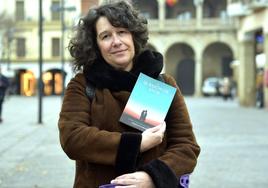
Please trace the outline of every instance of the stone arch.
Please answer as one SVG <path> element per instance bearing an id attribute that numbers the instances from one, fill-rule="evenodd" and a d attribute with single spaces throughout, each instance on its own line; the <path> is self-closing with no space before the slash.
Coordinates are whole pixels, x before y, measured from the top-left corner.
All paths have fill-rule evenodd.
<path id="1" fill-rule="evenodd" d="M 62 76 L 62 70 L 57 68 L 53 68 L 46 71 L 42 74 L 43 84 L 44 82 L 44 87 L 43 89 L 44 95 L 61 95 L 63 90 L 63 83 L 67 73 L 64 70 L 64 74 Z"/>
<path id="2" fill-rule="evenodd" d="M 177 83 L 181 90 L 184 95 L 193 95 L 195 90 L 195 56 L 194 51 L 192 47 L 186 43 L 176 43 L 169 47 L 167 51 L 165 56 L 166 58 L 166 62 L 165 64 L 166 68 L 166 72 L 170 74 L 175 78 Z"/>
<path id="3" fill-rule="evenodd" d="M 228 44 L 221 42 L 215 42 L 208 44 L 204 49 L 202 56 L 203 56 L 203 62 L 202 66 L 203 66 L 202 70 L 203 70 L 202 74 L 203 80 L 208 77 L 224 77 L 229 76 L 227 77 L 232 77 L 232 70 L 230 65 L 234 58 L 234 54 L 231 48 Z"/>
<path id="4" fill-rule="evenodd" d="M 12 89 L 14 89 L 13 93 L 15 94 L 27 96 L 31 96 L 35 95 L 36 91 L 36 88 L 37 80 L 34 74 L 31 70 L 25 69 L 16 69 L 15 72 L 14 80 L 12 81 L 15 83 L 12 83 L 13 87 Z"/>

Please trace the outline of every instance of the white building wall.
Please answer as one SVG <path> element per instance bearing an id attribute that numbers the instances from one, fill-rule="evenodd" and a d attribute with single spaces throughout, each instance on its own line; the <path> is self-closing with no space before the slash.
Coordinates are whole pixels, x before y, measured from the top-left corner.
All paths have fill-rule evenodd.
<path id="1" fill-rule="evenodd" d="M 38 62 L 39 54 L 39 31 L 38 27 L 39 15 L 39 0 L 24 0 L 24 7 L 25 21 L 17 22 L 14 38 L 22 37 L 26 39 L 26 57 L 22 58 L 16 57 L 16 39 L 11 44 L 12 51 L 11 56 L 11 65 L 3 65 L 3 72 L 10 76 L 14 75 L 14 69 L 27 69 L 32 71 L 37 79 L 39 76 Z M 59 38 L 61 42 L 61 38 L 62 34 L 61 29 L 61 20 L 56 21 L 52 21 L 51 18 L 52 14 L 51 10 L 52 0 L 43 0 L 43 21 L 44 19 L 43 28 L 43 70 L 44 72 L 49 69 L 56 68 L 61 69 L 61 57 L 52 57 L 52 38 Z M 74 23 L 78 23 L 77 22 L 80 16 L 81 8 L 81 0 L 65 0 L 65 8 L 75 7 L 75 11 L 65 11 L 65 22 L 67 29 L 65 32 L 65 46 L 64 50 L 66 62 L 65 70 L 67 73 L 67 81 L 72 73 L 70 66 L 68 65 L 69 53 L 67 49 L 68 43 L 70 38 L 68 33 Z M 0 0 L 0 13 L 6 12 L 8 16 L 15 20 L 15 10 L 16 0 Z M 0 45 L 0 54 L 2 47 L 2 42 Z M 11 68 L 8 71 L 7 67 Z M 2 36 L 1 34 L 0 41 L 1 41 Z M 58 1 L 61 3 L 61 0 Z"/>
<path id="2" fill-rule="evenodd" d="M 39 2 L 38 0 L 33 1 L 31 0 L 24 0 L 25 17 L 25 20 L 28 21 L 36 21 L 38 20 L 38 16 Z M 15 1 L 14 3 L 14 0 L 10 0 L 8 1 L 13 1 L 14 10 L 13 10 L 14 12 L 14 16 L 15 14 L 15 4 L 16 0 Z M 47 0 L 43 0 L 44 4 L 46 1 Z M 48 10 L 43 10 L 43 12 L 47 11 Z"/>

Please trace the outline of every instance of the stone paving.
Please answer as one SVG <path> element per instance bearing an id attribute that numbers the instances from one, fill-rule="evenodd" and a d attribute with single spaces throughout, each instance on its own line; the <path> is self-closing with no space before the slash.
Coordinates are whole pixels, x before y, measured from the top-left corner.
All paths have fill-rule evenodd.
<path id="1" fill-rule="evenodd" d="M 74 162 L 70 160 L 66 157 L 59 144 L 57 122 L 61 101 L 61 97 L 45 97 L 43 101 L 43 124 L 38 124 L 38 99 L 35 97 L 11 97 L 5 101 L 3 116 L 4 122 L 0 126 L 0 188 L 65 188 L 72 187 L 72 185 L 74 174 Z"/>
<path id="2" fill-rule="evenodd" d="M 187 100 L 197 139 L 202 149 L 196 169 L 192 176 L 191 188 L 267 188 L 268 186 L 267 172 L 268 168 L 267 157 L 268 159 L 268 123 L 267 119 L 268 115 L 268 109 L 242 108 L 238 106 L 237 102 L 223 101 L 219 98 L 203 99 L 194 99 Z"/>
<path id="3" fill-rule="evenodd" d="M 190 188 L 264 188 L 268 187 L 268 180 L 266 175 L 268 168 L 267 157 L 268 159 L 268 141 L 267 137 L 268 133 L 267 109 L 245 108 L 239 107 L 236 101 L 224 101 L 220 98 L 191 98 L 186 98 L 186 100 L 198 142 L 202 149 L 197 166 L 191 177 Z M 37 124 L 38 106 L 38 101 L 37 97 L 18 97 L 12 96 L 5 101 L 3 109 L 3 117 L 4 121 L 0 126 L 0 188 L 71 188 L 74 177 L 74 162 L 68 159 L 62 150 L 59 144 L 57 121 L 61 103 L 61 97 L 44 97 L 43 104 L 43 124 Z"/>

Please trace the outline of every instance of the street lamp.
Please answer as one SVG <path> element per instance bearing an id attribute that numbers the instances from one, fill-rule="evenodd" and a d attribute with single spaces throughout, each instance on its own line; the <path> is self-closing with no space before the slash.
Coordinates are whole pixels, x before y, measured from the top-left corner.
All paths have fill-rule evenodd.
<path id="1" fill-rule="evenodd" d="M 75 11 L 76 9 L 76 7 L 75 6 L 65 7 L 65 0 L 61 0 L 60 6 L 57 5 L 51 6 L 51 10 L 55 12 L 60 12 L 61 14 L 61 65 L 62 83 L 62 98 L 64 94 L 65 84 L 65 73 L 64 69 L 65 63 L 64 48 L 65 28 L 66 30 L 65 21 L 65 11 Z"/>
<path id="2" fill-rule="evenodd" d="M 38 93 L 38 102 L 39 100 L 38 107 L 38 123 L 41 124 L 42 124 L 42 103 L 43 87 L 42 74 L 43 56 L 43 43 L 42 45 L 43 39 L 43 15 L 42 4 L 43 6 L 42 0 L 39 0 L 39 75 L 38 88 L 39 92 Z"/>
<path id="3" fill-rule="evenodd" d="M 61 95 L 63 99 L 65 87 L 65 70 L 64 68 L 65 64 L 64 47 L 65 30 L 65 13 L 64 15 L 65 10 L 64 9 L 65 5 L 65 1 L 63 0 L 61 0 L 61 9 L 62 7 L 61 14 L 61 36 L 62 34 L 61 39 L 62 39 L 61 42 L 61 66 L 62 82 L 62 91 Z"/>
<path id="4" fill-rule="evenodd" d="M 38 100 L 39 98 L 38 109 L 38 123 L 41 124 L 42 124 L 42 105 L 43 87 L 42 73 L 43 59 L 43 48 L 42 44 L 43 40 L 43 12 L 42 7 L 43 9 L 43 4 L 42 0 L 39 0 L 39 80 L 38 85 L 39 95 Z M 64 0 L 61 0 L 61 6 L 52 6 L 51 9 L 53 11 L 61 11 L 62 32 L 61 49 L 61 60 L 62 68 L 61 66 L 62 72 L 62 96 L 64 93 L 64 76 L 65 78 L 64 71 L 64 65 L 65 61 L 64 56 L 64 32 L 65 28 L 64 15 L 64 11 L 66 10 L 71 11 L 75 10 L 75 7 L 64 7 Z"/>

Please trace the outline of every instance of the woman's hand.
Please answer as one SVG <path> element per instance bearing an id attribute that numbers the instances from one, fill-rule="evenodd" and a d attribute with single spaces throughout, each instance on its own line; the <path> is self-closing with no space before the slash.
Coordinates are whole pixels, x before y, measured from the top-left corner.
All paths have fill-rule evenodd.
<path id="1" fill-rule="evenodd" d="M 154 184 L 151 178 L 147 173 L 142 171 L 138 171 L 138 172 L 126 174 L 120 176 L 111 181 L 112 184 L 118 184 L 114 187 L 117 188 L 155 188 Z"/>
<path id="2" fill-rule="evenodd" d="M 166 128 L 166 123 L 164 122 L 156 127 L 150 128 L 146 130 L 142 133 L 142 139 L 141 143 L 140 152 L 144 152 L 158 145 L 162 142 Z"/>

